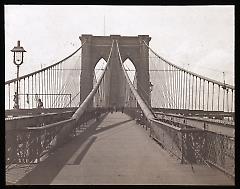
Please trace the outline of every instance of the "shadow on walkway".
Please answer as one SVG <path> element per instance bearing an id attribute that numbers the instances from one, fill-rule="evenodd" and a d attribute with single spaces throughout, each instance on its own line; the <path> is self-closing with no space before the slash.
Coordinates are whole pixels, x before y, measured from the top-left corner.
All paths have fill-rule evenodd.
<path id="1" fill-rule="evenodd" d="M 102 116 L 98 122 L 95 122 L 88 126 L 86 130 L 82 133 L 77 136 L 67 143 L 58 148 L 55 152 L 50 154 L 48 158 L 42 162 L 40 162 L 36 168 L 34 170 L 27 174 L 20 180 L 15 184 L 18 185 L 49 185 L 52 181 L 57 175 L 60 172 L 64 165 L 66 165 L 68 161 L 79 148 L 84 144 L 87 139 L 88 141 L 90 136 L 91 137 L 89 142 L 78 156 L 74 162 L 74 164 L 80 164 L 81 161 L 89 149 L 96 139 L 97 137 L 93 135 L 123 124 L 132 120 L 132 119 L 127 120 L 113 124 L 97 130 L 97 127 L 100 125 L 107 115 L 107 114 L 103 116 Z"/>

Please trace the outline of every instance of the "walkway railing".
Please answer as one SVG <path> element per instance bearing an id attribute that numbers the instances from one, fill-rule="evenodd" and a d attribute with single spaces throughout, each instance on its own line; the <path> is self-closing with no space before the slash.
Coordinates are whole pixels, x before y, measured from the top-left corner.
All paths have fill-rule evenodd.
<path id="1" fill-rule="evenodd" d="M 38 159 L 42 156 L 42 152 L 50 147 L 51 143 L 56 135 L 56 133 L 63 125 L 64 122 L 72 116 L 74 112 L 70 111 L 69 112 L 55 113 L 42 114 L 38 115 L 21 117 L 16 117 L 5 121 L 5 138 L 6 144 L 5 148 L 6 156 L 6 165 L 9 165 L 13 163 L 33 163 L 40 160 Z M 51 125 L 56 122 L 60 122 L 61 127 L 55 127 Z"/>
<path id="2" fill-rule="evenodd" d="M 164 149 L 168 151 L 179 159 L 180 159 L 182 163 L 199 164 L 203 164 L 212 165 L 218 168 L 222 171 L 235 178 L 235 145 L 234 138 L 228 136 L 205 130 L 194 128 L 190 128 L 185 124 L 181 124 L 161 119 L 159 120 L 151 120 L 150 133 L 151 137 L 152 137 L 162 145 Z"/>
<path id="3" fill-rule="evenodd" d="M 72 107 L 70 108 L 42 108 L 38 109 L 40 108 L 26 109 L 19 109 L 5 110 L 5 120 L 6 118 L 10 119 L 16 117 L 27 116 L 43 114 L 52 113 L 59 113 L 69 111 L 75 112 L 77 108 L 78 107 Z"/>
<path id="4" fill-rule="evenodd" d="M 6 144 L 5 148 L 6 152 L 6 165 L 7 167 L 13 164 L 17 164 L 19 163 L 24 164 L 39 163 L 48 153 L 57 148 L 60 144 L 57 143 L 57 139 L 62 128 L 66 127 L 70 127 L 74 126 L 72 130 L 68 134 L 61 143 L 65 142 L 76 135 L 75 129 L 81 127 L 81 125 L 96 117 L 106 113 L 108 109 L 102 108 L 95 109 L 89 109 L 85 111 L 83 116 L 76 123 L 76 120 L 71 118 L 74 112 L 51 113 L 43 115 L 23 117 L 21 118 L 14 118 L 10 120 L 6 121 L 6 133 L 5 138 Z"/>

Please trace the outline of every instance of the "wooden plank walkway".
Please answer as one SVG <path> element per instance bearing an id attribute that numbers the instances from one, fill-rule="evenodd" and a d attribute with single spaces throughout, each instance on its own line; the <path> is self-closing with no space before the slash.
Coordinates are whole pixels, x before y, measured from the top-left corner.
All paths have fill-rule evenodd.
<path id="1" fill-rule="evenodd" d="M 126 115 L 121 113 L 108 114 L 100 124 L 95 123 L 91 125 L 81 134 L 49 156 L 46 160 L 40 163 L 32 172 L 28 174 L 16 184 L 43 184 L 60 185 L 103 184 L 152 184 L 203 185 L 234 185 L 234 180 L 228 177 L 218 170 L 204 166 L 194 165 L 194 173 L 189 165 L 180 164 L 180 161 L 171 156 L 164 150 L 153 140 L 149 136 L 145 129 L 138 125 Z"/>

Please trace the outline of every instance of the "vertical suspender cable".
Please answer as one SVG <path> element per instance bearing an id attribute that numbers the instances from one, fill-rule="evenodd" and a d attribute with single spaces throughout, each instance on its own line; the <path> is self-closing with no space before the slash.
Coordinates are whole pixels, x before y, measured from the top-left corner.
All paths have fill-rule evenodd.
<path id="1" fill-rule="evenodd" d="M 54 94 L 57 94 L 57 67 L 56 65 L 54 68 Z M 54 108 L 56 108 L 56 104 L 57 102 L 56 101 L 57 95 L 54 97 L 55 104 L 54 102 Z"/>
<path id="2" fill-rule="evenodd" d="M 205 96 L 204 92 L 205 84 L 205 80 L 203 78 L 203 111 L 204 109 L 204 94 Z"/>
<path id="3" fill-rule="evenodd" d="M 44 94 L 43 87 L 44 87 L 43 80 L 44 71 L 42 71 L 41 74 L 41 93 Z M 42 101 L 44 104 L 43 100 L 44 101 L 43 97 L 44 99 L 44 95 L 42 95 Z"/>
<path id="4" fill-rule="evenodd" d="M 174 94 L 174 98 L 175 106 L 174 106 L 176 110 L 177 108 L 177 99 L 176 95 L 177 93 L 177 89 L 176 76 L 177 72 L 175 68 L 174 69 L 174 73 L 173 71 L 174 75 L 174 92 L 173 90 Z"/>
<path id="5" fill-rule="evenodd" d="M 19 91 L 18 89 L 19 93 L 17 94 L 21 94 L 21 90 L 20 92 L 21 86 L 20 88 L 21 82 L 20 83 L 21 80 L 19 78 L 18 83 L 18 87 Z M 21 95 L 19 95 L 18 98 L 18 104 L 20 109 L 21 107 L 21 100 L 20 102 L 21 98 L 20 99 Z"/>
<path id="6" fill-rule="evenodd" d="M 168 108 L 171 108 L 171 99 L 170 84 L 170 80 L 169 82 L 170 78 L 170 75 L 169 66 L 167 63 L 167 68 L 165 69 L 167 69 L 166 73 L 167 77 L 166 80 L 167 78 L 167 84 L 166 82 L 167 86 L 166 84 L 167 92 L 169 94 L 167 94 L 169 98 L 168 99 Z"/>
<path id="7" fill-rule="evenodd" d="M 170 72 L 169 76 L 170 74 L 169 82 L 170 80 L 170 88 L 171 102 L 171 108 L 174 108 L 174 104 L 173 89 L 173 85 L 174 83 L 173 78 L 173 74 L 172 67 L 173 66 L 169 65 L 170 69 L 169 74 Z"/>
<path id="8" fill-rule="evenodd" d="M 200 79 L 200 83 L 199 86 L 200 84 L 199 89 L 199 110 L 201 110 L 201 77 Z"/>
<path id="9" fill-rule="evenodd" d="M 224 113 L 225 103 L 225 89 L 223 89 L 223 111 Z"/>
<path id="10" fill-rule="evenodd" d="M 55 94 L 56 94 L 55 88 L 56 86 L 55 73 L 56 69 L 54 68 L 56 67 L 55 65 L 52 69 L 52 76 L 53 74 L 52 81 L 52 93 Z M 54 109 L 56 107 L 54 106 L 56 102 L 56 98 L 55 100 L 56 96 L 53 95 L 53 101 L 52 105 Z"/>
<path id="11" fill-rule="evenodd" d="M 220 95 L 220 85 L 218 85 L 218 90 L 219 88 L 218 93 L 218 110 L 219 112 L 219 107 Z"/>
<path id="12" fill-rule="evenodd" d="M 214 105 L 213 107 L 214 101 L 214 87 L 215 89 L 214 83 L 212 83 L 213 85 L 212 100 L 212 111 L 214 111 Z"/>
<path id="13" fill-rule="evenodd" d="M 197 78 L 198 80 L 197 76 L 195 76 L 196 80 L 196 85 L 195 98 L 195 110 L 197 110 Z"/>
<path id="14" fill-rule="evenodd" d="M 185 99 L 185 90 L 186 84 L 185 86 L 186 81 L 185 78 L 186 72 L 183 72 L 183 96 L 182 94 L 183 100 L 183 105 L 182 109 L 185 109 L 185 102 L 186 104 Z"/>
<path id="15" fill-rule="evenodd" d="M 11 104 L 10 106 L 11 99 L 10 101 L 11 97 L 10 88 L 10 82 L 8 85 L 8 90 L 9 104 L 9 109 L 11 109 Z"/>
<path id="16" fill-rule="evenodd" d="M 46 80 L 46 70 L 44 70 L 44 80 L 43 78 L 44 84 L 44 97 L 45 109 L 47 106 L 47 96 L 46 85 L 47 87 Z"/>
<path id="17" fill-rule="evenodd" d="M 60 87 L 62 86 L 61 83 L 62 79 L 61 76 L 62 66 L 61 68 L 62 63 L 59 64 L 58 74 L 58 78 L 57 76 L 58 82 L 58 86 L 57 84 L 58 88 L 57 86 L 58 90 L 58 94 L 60 95 L 57 96 L 56 103 L 58 108 L 61 107 L 61 99 L 60 99 L 62 92 L 63 89 Z"/>
<path id="18" fill-rule="evenodd" d="M 186 87 L 185 91 L 186 95 L 185 93 L 185 109 L 187 109 L 187 101 L 188 103 L 187 98 L 188 94 L 187 93 L 188 92 L 187 88 L 188 90 L 187 85 L 188 87 L 187 82 L 188 84 L 187 75 L 188 77 L 187 72 L 185 72 L 185 80 L 186 86 L 184 87 Z"/>
<path id="19" fill-rule="evenodd" d="M 171 85 L 170 80 L 171 76 L 170 78 L 171 71 L 170 73 L 170 68 L 168 67 L 170 67 L 167 63 L 167 88 L 169 99 L 169 103 L 168 101 L 169 107 L 170 109 L 172 107 L 171 94 Z"/>
<path id="20" fill-rule="evenodd" d="M 194 77 L 195 79 L 194 75 L 190 75 L 192 76 L 192 111 L 194 109 L 193 107 L 194 101 L 193 103 L 194 91 Z"/>
<path id="21" fill-rule="evenodd" d="M 186 72 L 183 72 L 183 109 L 185 109 L 187 101 L 186 103 L 186 97 L 185 92 L 187 92 L 186 87 L 187 86 L 186 83 Z"/>
<path id="22" fill-rule="evenodd" d="M 183 72 L 183 76 L 182 81 L 183 79 L 182 92 L 182 109 L 185 109 L 185 81 L 186 83 L 185 78 L 185 74 L 187 73 Z"/>
<path id="23" fill-rule="evenodd" d="M 34 88 L 36 95 L 37 93 L 37 79 L 36 78 L 37 74 L 34 74 L 35 85 Z M 36 99 L 35 98 L 35 100 L 36 100 Z"/>
<path id="24" fill-rule="evenodd" d="M 164 65 L 163 63 L 164 67 L 163 70 L 164 68 L 163 76 L 164 82 L 163 80 L 163 85 L 164 99 L 164 108 L 167 108 L 168 106 L 167 102 L 168 102 L 167 96 L 166 85 L 166 76 L 165 78 L 166 74 L 165 63 Z"/>
<path id="25" fill-rule="evenodd" d="M 50 87 L 51 83 L 51 74 L 50 76 L 51 72 L 51 68 L 49 68 L 47 73 L 48 77 L 48 81 L 47 79 L 48 85 L 48 92 L 47 90 L 48 98 L 48 108 L 51 108 L 51 94 L 50 89 L 51 91 L 51 85 Z"/>
<path id="26" fill-rule="evenodd" d="M 232 96 L 231 105 L 231 112 L 233 112 L 233 89 L 231 89 Z"/>
<path id="27" fill-rule="evenodd" d="M 39 88 L 38 86 L 39 90 L 38 89 L 39 93 L 38 91 L 39 95 L 39 98 L 41 98 L 40 95 L 41 94 L 40 89 L 40 73 L 38 73 L 39 78 L 38 76 L 39 80 L 39 83 L 38 81 Z"/>
<path id="28" fill-rule="evenodd" d="M 182 93 L 183 93 L 182 89 L 183 91 L 183 83 L 182 85 L 183 81 L 182 74 L 183 73 L 181 70 L 180 74 L 181 78 L 180 79 L 180 109 L 184 109 L 182 108 L 183 102 L 182 97 L 183 97 Z"/>
<path id="29" fill-rule="evenodd" d="M 28 100 L 27 98 L 28 102 L 28 107 L 30 110 L 30 106 L 29 95 L 30 91 L 29 80 L 29 76 L 28 79 L 28 98 L 27 96 Z"/>
<path id="30" fill-rule="evenodd" d="M 52 78 L 52 68 L 50 68 L 49 71 L 49 91 L 50 95 L 49 93 L 50 97 L 50 108 L 52 108 L 52 98 L 53 100 L 52 96 L 53 98 L 52 93 L 52 81 L 53 83 Z"/>
<path id="31" fill-rule="evenodd" d="M 50 106 L 51 104 L 51 108 L 55 108 L 53 106 L 55 96 L 54 95 L 54 91 L 53 93 L 54 89 L 54 79 L 53 75 L 54 71 L 54 67 L 51 67 L 50 72 L 50 90 L 51 102 Z"/>
<path id="32" fill-rule="evenodd" d="M 33 88 L 33 74 L 32 76 L 32 109 L 34 107 L 33 104 L 33 97 L 34 99 L 33 93 L 34 95 Z"/>
<path id="33" fill-rule="evenodd" d="M 51 69 L 50 67 L 48 75 L 49 77 L 48 83 L 49 85 L 48 94 L 49 92 L 49 108 L 52 108 L 52 98 L 51 89 L 52 85 L 50 84 L 52 84 L 51 75 Z"/>
<path id="34" fill-rule="evenodd" d="M 181 73 L 179 69 L 178 70 L 177 74 L 178 73 L 177 81 L 178 83 L 178 93 L 177 91 L 178 99 L 178 109 L 181 109 L 181 97 L 180 99 L 181 93 L 181 85 L 180 87 L 181 80 L 180 75 Z"/>
<path id="35" fill-rule="evenodd" d="M 176 85 L 175 80 L 175 70 L 173 66 L 172 69 L 172 75 L 173 79 L 172 77 L 173 83 L 173 90 L 172 88 L 173 98 L 174 104 L 173 108 L 176 109 L 176 100 L 175 96 L 176 88 L 175 83 Z"/>
<path id="36" fill-rule="evenodd" d="M 226 96 L 227 100 L 226 98 L 227 104 L 226 103 L 227 106 L 227 112 L 229 112 L 229 108 L 228 95 L 228 89 L 226 89 L 227 95 L 226 93 L 227 97 Z M 228 115 L 228 119 L 229 121 L 229 117 Z"/>
<path id="37" fill-rule="evenodd" d="M 60 94 L 59 89 L 59 81 L 60 79 L 59 74 L 60 64 L 57 65 L 57 69 L 56 72 L 57 70 L 56 75 L 56 81 L 57 79 L 56 84 L 56 90 L 57 88 L 56 94 L 58 94 Z M 57 95 L 56 100 L 56 108 L 60 107 L 59 106 L 58 99 L 58 95 Z"/>
<path id="38" fill-rule="evenodd" d="M 191 97 L 190 93 L 191 95 L 191 76 L 192 75 L 188 74 L 188 85 L 189 83 L 188 88 L 189 89 L 188 92 L 189 90 L 188 95 L 189 101 L 188 106 L 189 111 L 191 108 L 191 100 L 190 95 Z"/>
<path id="39" fill-rule="evenodd" d="M 207 110 L 208 112 L 209 99 L 209 80 L 207 84 L 208 84 L 208 86 L 207 99 Z"/>
<path id="40" fill-rule="evenodd" d="M 25 108 L 25 77 L 24 80 L 24 88 L 23 92 L 24 100 L 23 98 L 24 102 L 23 104 L 24 106 L 24 110 Z"/>
<path id="41" fill-rule="evenodd" d="M 21 80 L 20 79 L 18 80 L 19 86 L 18 84 L 19 90 L 19 94 L 22 94 L 21 93 Z M 19 108 L 21 108 L 21 98 L 20 97 L 22 96 L 19 95 L 18 104 L 19 102 Z"/>
<path id="42" fill-rule="evenodd" d="M 49 108 L 49 89 L 48 91 L 49 87 L 49 69 L 47 69 L 46 72 L 46 96 L 47 100 L 46 98 L 47 102 L 46 100 L 47 108 Z"/>

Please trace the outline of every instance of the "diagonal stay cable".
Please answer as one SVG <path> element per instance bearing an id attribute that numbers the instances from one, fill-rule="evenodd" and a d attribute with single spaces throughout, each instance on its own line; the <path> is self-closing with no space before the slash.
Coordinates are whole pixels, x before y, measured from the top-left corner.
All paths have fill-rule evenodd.
<path id="1" fill-rule="evenodd" d="M 108 67 L 110 63 L 110 58 L 112 54 L 113 46 L 114 42 L 113 40 L 109 55 L 107 62 L 107 64 L 106 64 L 102 74 L 101 75 L 96 85 L 88 95 L 85 99 L 80 106 L 73 115 L 72 118 L 76 120 L 78 120 L 84 112 L 86 108 L 87 108 L 89 103 L 90 103 L 98 89 L 102 81 Z"/>
<path id="2" fill-rule="evenodd" d="M 144 101 L 141 97 L 137 92 L 132 83 L 130 80 L 130 79 L 124 67 L 120 52 L 117 40 L 116 39 L 117 47 L 118 54 L 120 61 L 121 67 L 126 79 L 128 84 L 130 87 L 130 88 L 138 102 L 138 103 L 147 119 L 154 119 L 154 115 Z"/>

